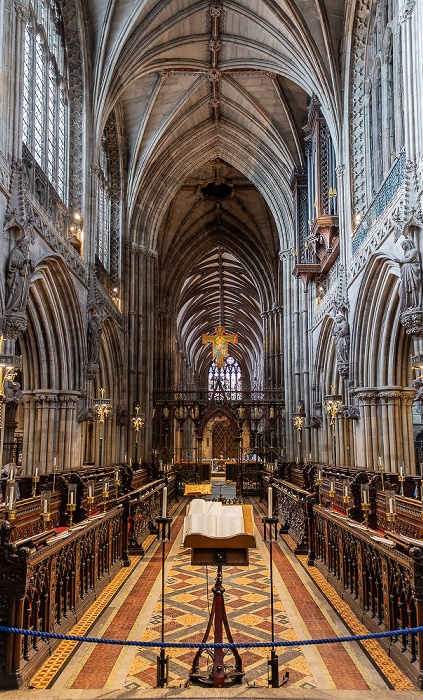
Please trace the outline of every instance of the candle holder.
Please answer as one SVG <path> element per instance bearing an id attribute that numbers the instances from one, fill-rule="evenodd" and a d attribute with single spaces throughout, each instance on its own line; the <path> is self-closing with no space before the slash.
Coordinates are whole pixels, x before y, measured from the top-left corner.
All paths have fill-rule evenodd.
<path id="1" fill-rule="evenodd" d="M 329 492 L 329 496 L 331 501 L 331 509 L 334 510 L 335 489 L 335 482 L 336 481 L 332 480 L 330 482 Z"/>
<path id="2" fill-rule="evenodd" d="M 53 493 L 55 490 L 56 476 L 58 469 L 57 461 L 55 457 L 55 460 L 52 468 L 53 470 Z"/>
<path id="3" fill-rule="evenodd" d="M 108 491 L 104 491 L 102 492 L 103 504 L 103 513 L 107 512 L 106 511 L 106 509 L 107 501 L 109 497 L 109 493 Z"/>
<path id="4" fill-rule="evenodd" d="M 32 477 L 33 491 L 33 497 L 36 497 L 37 485 L 39 483 L 40 479 L 39 475 L 37 473 Z"/>
<path id="5" fill-rule="evenodd" d="M 68 487 L 68 494 L 67 511 L 69 515 L 69 532 L 72 528 L 73 522 L 73 514 L 76 509 L 77 485 L 75 484 L 70 484 Z"/>
<path id="6" fill-rule="evenodd" d="M 74 503 L 68 502 L 67 505 L 67 511 L 69 515 L 69 530 L 70 532 L 73 526 L 73 514 L 76 509 L 76 504 Z"/>
<path id="7" fill-rule="evenodd" d="M 390 525 L 390 531 L 392 531 L 392 526 L 396 521 L 396 512 L 395 491 L 386 491 L 386 517 L 387 521 Z"/>
<path id="8" fill-rule="evenodd" d="M 368 524 L 368 520 L 369 514 L 371 507 L 369 495 L 369 484 L 361 484 L 361 509 L 364 513 L 365 523 L 366 530 L 369 530 Z"/>
<path id="9" fill-rule="evenodd" d="M 318 478 L 316 480 L 317 485 L 318 485 L 319 505 L 320 506 L 322 505 L 321 496 L 321 488 L 323 483 L 323 479 L 322 474 L 319 470 L 318 474 Z"/>
<path id="10" fill-rule="evenodd" d="M 400 482 L 400 494 L 398 495 L 404 496 L 404 483 L 406 478 L 404 474 L 400 474 L 398 477 L 398 481 Z"/>
<path id="11" fill-rule="evenodd" d="M 118 494 L 120 485 L 119 471 L 117 468 L 114 472 L 114 477 L 115 495 L 116 499 L 118 498 Z"/>
<path id="12" fill-rule="evenodd" d="M 90 519 L 91 516 L 95 498 L 93 497 L 95 496 L 88 496 L 87 499 L 88 511 L 88 515 Z"/>
<path id="13" fill-rule="evenodd" d="M 43 524 L 43 530 L 45 531 L 52 518 L 50 510 L 50 503 L 51 493 L 48 491 L 44 491 L 41 493 L 40 510 L 40 518 Z"/>
<path id="14" fill-rule="evenodd" d="M 10 480 L 7 482 L 6 489 L 5 509 L 4 513 L 7 521 L 11 522 L 16 519 L 16 498 L 17 488 L 16 484 L 14 480 Z"/>
<path id="15" fill-rule="evenodd" d="M 43 529 L 44 531 L 48 529 L 47 527 L 49 523 L 50 523 L 52 518 L 51 513 L 46 513 L 42 512 L 40 515 L 41 519 L 43 523 Z"/>
<path id="16" fill-rule="evenodd" d="M 368 523 L 368 516 L 370 509 L 370 504 L 368 503 L 361 503 L 361 509 L 364 513 L 365 520 L 365 524 L 366 530 L 369 530 Z"/>
<path id="17" fill-rule="evenodd" d="M 91 517 L 92 511 L 95 501 L 95 495 L 94 497 L 95 489 L 95 480 L 91 479 L 87 481 L 87 497 L 88 515 L 89 519 Z"/>

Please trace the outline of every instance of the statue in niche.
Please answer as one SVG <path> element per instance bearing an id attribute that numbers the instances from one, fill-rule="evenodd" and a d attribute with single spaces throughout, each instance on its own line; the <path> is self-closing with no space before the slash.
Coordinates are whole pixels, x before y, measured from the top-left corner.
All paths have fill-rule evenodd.
<path id="1" fill-rule="evenodd" d="M 25 312 L 34 265 L 29 256 L 29 247 L 30 241 L 26 238 L 20 238 L 10 253 L 7 263 L 6 270 L 6 296 L 5 305 L 6 311 L 19 312 Z"/>
<path id="2" fill-rule="evenodd" d="M 334 327 L 332 332 L 336 343 L 336 355 L 338 364 L 344 364 L 349 362 L 349 349 L 350 345 L 349 332 L 349 326 L 347 318 L 343 311 L 338 310 L 334 319 Z"/>
<path id="3" fill-rule="evenodd" d="M 99 314 L 96 314 L 90 318 L 87 330 L 87 348 L 88 364 L 97 364 L 99 360 L 100 348 L 100 343 L 102 331 L 102 321 Z"/>
<path id="4" fill-rule="evenodd" d="M 421 307 L 421 294 L 422 274 L 420 254 L 411 239 L 406 238 L 401 244 L 404 252 L 404 260 L 394 259 L 400 265 L 401 273 L 401 277 L 399 290 L 400 304 L 400 311 L 402 312 L 411 309 Z"/>

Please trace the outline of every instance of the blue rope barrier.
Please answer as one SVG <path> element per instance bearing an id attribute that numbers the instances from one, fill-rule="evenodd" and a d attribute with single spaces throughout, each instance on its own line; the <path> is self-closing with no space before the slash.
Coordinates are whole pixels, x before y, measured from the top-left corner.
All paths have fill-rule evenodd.
<path id="1" fill-rule="evenodd" d="M 44 639 L 56 639 L 69 641 L 140 647 L 151 648 L 176 648 L 199 649 L 197 648 L 210 649 L 219 648 L 238 649 L 286 647 L 291 647 L 323 644 L 352 642 L 413 634 L 423 632 L 423 626 L 398 630 L 347 636 L 334 638 L 288 641 L 239 643 L 203 643 L 155 642 L 120 640 L 68 635 L 0 626 L 0 632 L 19 634 L 26 636 L 40 637 Z"/>

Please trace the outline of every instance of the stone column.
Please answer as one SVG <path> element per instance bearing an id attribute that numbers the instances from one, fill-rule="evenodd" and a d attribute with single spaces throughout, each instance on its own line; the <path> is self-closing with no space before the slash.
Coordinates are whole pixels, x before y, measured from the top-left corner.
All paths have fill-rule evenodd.
<path id="1" fill-rule="evenodd" d="M 286 442 L 285 446 L 284 459 L 287 461 L 295 459 L 295 438 L 293 430 L 293 425 L 292 416 L 295 399 L 292 382 L 293 358 L 293 353 L 292 349 L 293 337 L 292 298 L 292 274 L 294 259 L 294 252 L 292 248 L 280 252 L 280 258 L 282 262 L 283 296 L 284 357 L 283 367 L 284 375 L 285 419 L 285 436 Z"/>
<path id="2" fill-rule="evenodd" d="M 140 401 L 141 412 L 145 414 L 144 441 L 139 447 L 139 457 L 141 461 L 150 459 L 152 446 L 152 425 L 154 357 L 154 344 L 155 338 L 154 315 L 155 273 L 157 256 L 156 252 L 134 243 L 127 243 L 127 267 L 129 275 L 128 304 L 128 367 L 129 371 L 128 398 L 128 410 L 132 411 L 133 406 L 136 401 Z M 128 447 L 128 453 L 132 455 L 132 447 L 133 435 L 131 435 L 131 443 Z"/>
<path id="3" fill-rule="evenodd" d="M 401 27 L 402 57 L 403 71 L 403 105 L 404 131 L 407 161 L 415 162 L 416 158 L 416 136 L 419 132 L 420 128 L 419 116 L 416 112 L 417 108 L 417 104 L 415 91 L 418 83 L 417 76 L 417 72 L 415 64 L 417 55 L 414 37 L 413 19 L 414 9 L 416 4 L 414 0 L 409 0 L 402 3 L 399 12 L 399 20 Z"/>

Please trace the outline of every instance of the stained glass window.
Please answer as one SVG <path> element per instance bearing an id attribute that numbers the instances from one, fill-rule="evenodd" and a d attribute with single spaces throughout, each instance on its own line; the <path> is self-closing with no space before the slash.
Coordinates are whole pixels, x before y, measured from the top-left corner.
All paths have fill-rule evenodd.
<path id="1" fill-rule="evenodd" d="M 66 75 L 66 50 L 60 10 L 56 0 L 37 0 L 35 4 L 29 4 L 29 18 L 25 27 L 24 45 L 23 110 L 22 139 L 48 177 L 51 184 L 57 191 L 63 201 L 67 202 L 68 160 L 68 89 Z"/>
<path id="2" fill-rule="evenodd" d="M 100 158 L 100 169 L 98 187 L 98 247 L 97 254 L 100 261 L 107 272 L 110 272 L 110 252 L 111 206 L 111 200 L 109 176 L 109 163 L 108 146 L 106 136 L 103 136 Z"/>
<path id="3" fill-rule="evenodd" d="M 242 377 L 240 365 L 237 360 L 230 356 L 228 356 L 224 367 L 217 367 L 215 357 L 212 361 L 209 369 L 208 378 L 208 383 L 209 396 L 210 398 L 219 379 L 228 400 L 242 400 Z"/>

